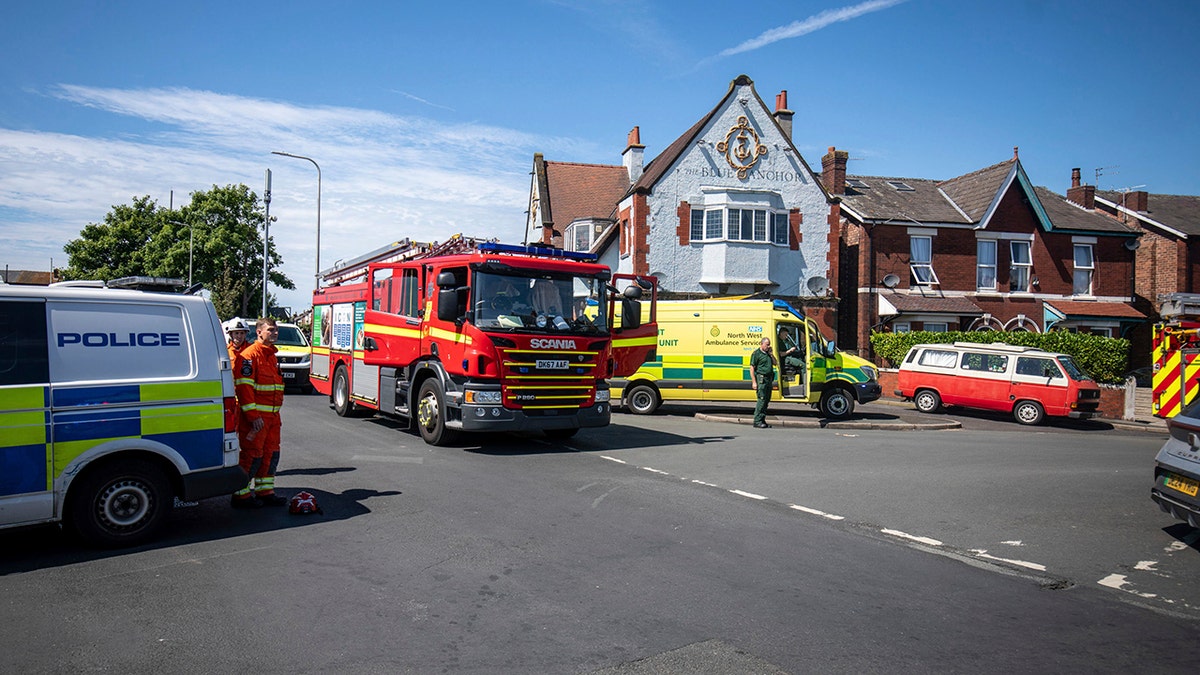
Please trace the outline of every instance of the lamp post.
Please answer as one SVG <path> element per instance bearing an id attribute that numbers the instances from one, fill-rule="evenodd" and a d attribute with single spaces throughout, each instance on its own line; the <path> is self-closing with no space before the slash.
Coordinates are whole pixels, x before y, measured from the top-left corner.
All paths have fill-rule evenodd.
<path id="1" fill-rule="evenodd" d="M 311 162 L 318 172 L 317 218 L 316 225 L 316 246 L 315 257 L 316 261 L 314 279 L 314 291 L 319 290 L 320 286 L 320 236 L 321 214 L 321 191 L 322 173 L 319 164 L 312 158 L 286 152 L 278 151 L 272 151 L 272 154 L 304 160 Z"/>

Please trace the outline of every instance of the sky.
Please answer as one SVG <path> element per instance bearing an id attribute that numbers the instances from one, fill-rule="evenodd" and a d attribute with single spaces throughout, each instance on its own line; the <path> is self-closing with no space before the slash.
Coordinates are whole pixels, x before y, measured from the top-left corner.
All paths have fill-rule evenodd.
<path id="1" fill-rule="evenodd" d="M 120 2 L 46 0 L 9 4 L 0 25 L 0 267 L 37 270 L 67 266 L 63 245 L 118 206 L 147 195 L 162 207 L 182 207 L 192 192 L 244 183 L 261 196 L 266 168 L 272 170 L 271 234 L 297 291 L 277 291 L 281 306 L 308 307 L 316 269 L 318 172 L 311 162 L 270 154 L 275 150 L 310 157 L 321 167 L 319 267 L 326 268 L 402 238 L 437 242 L 457 232 L 520 243 L 524 230 L 534 152 L 552 161 L 619 164 L 631 128 L 638 126 L 648 162 L 717 104 L 737 76 L 748 75 L 768 107 L 787 89 L 797 149 L 815 170 L 830 145 L 849 152 L 851 175 L 947 179 L 1012 158 L 1014 145 L 1032 182 L 1064 195 L 1074 167 L 1101 189 L 1143 189 L 1153 193 L 1200 195 L 1200 40 L 1200 2 L 1174 1 L 758 0 L 754 2 L 623 0 L 462 0 L 453 3 L 288 1 Z"/>

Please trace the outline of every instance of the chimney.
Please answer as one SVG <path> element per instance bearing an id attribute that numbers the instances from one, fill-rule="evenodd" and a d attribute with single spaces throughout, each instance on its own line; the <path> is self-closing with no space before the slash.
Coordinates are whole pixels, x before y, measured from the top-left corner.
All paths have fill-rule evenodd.
<path id="1" fill-rule="evenodd" d="M 830 146 L 826 155 L 822 157 L 822 169 L 821 180 L 827 192 L 831 195 L 845 195 L 846 169 L 849 156 L 848 151 L 837 151 L 834 146 Z"/>
<path id="2" fill-rule="evenodd" d="M 1140 190 L 1138 191 L 1132 191 L 1124 193 L 1122 199 L 1122 205 L 1126 208 L 1133 211 L 1142 212 L 1148 211 L 1148 192 Z"/>
<path id="3" fill-rule="evenodd" d="M 1090 211 L 1095 209 L 1095 186 L 1083 184 L 1081 182 L 1080 169 L 1075 167 L 1072 171 L 1072 184 L 1067 193 L 1067 199 L 1077 204 Z"/>
<path id="4" fill-rule="evenodd" d="M 787 90 L 783 90 L 776 96 L 776 106 L 773 114 L 777 122 L 783 131 L 786 138 L 790 141 L 792 140 L 792 123 L 794 112 L 788 109 L 787 94 Z"/>
<path id="5" fill-rule="evenodd" d="M 644 146 L 640 142 L 640 130 L 637 125 L 629 132 L 627 146 L 622 154 L 623 164 L 628 173 L 630 184 L 636 183 L 643 173 L 643 164 Z"/>

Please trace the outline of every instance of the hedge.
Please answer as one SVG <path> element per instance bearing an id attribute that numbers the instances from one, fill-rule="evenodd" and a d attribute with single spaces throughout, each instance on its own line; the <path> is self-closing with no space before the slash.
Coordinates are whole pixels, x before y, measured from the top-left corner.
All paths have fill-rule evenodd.
<path id="1" fill-rule="evenodd" d="M 891 367 L 898 367 L 913 345 L 929 343 L 946 344 L 956 342 L 988 343 L 1001 342 L 1013 345 L 1028 346 L 1072 356 L 1077 364 L 1099 383 L 1118 384 L 1123 383 L 1128 361 L 1129 341 L 1122 338 L 1109 338 L 1090 334 L 1055 331 L 1043 334 L 1026 332 L 978 331 L 935 332 L 914 331 L 902 333 L 873 333 L 870 338 L 874 353 Z"/>

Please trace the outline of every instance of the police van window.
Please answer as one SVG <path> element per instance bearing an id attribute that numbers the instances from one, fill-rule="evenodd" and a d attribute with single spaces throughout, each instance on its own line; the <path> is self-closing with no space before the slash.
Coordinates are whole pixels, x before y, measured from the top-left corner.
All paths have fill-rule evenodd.
<path id="1" fill-rule="evenodd" d="M 186 328 L 182 307 L 171 304 L 147 304 L 125 303 L 118 314 L 108 304 L 89 302 L 54 302 L 48 304 L 50 333 L 50 372 L 56 382 L 119 380 L 124 381 L 154 381 L 192 377 L 196 368 L 195 346 Z M 123 366 L 116 372 L 110 364 L 118 359 Z"/>
<path id="2" fill-rule="evenodd" d="M 42 302 L 0 301 L 0 386 L 12 385 L 43 384 L 49 382 L 45 307 Z"/>
<path id="3" fill-rule="evenodd" d="M 956 365 L 957 359 L 957 352 L 945 350 L 928 349 L 921 353 L 918 361 L 921 365 L 945 368 L 952 368 Z"/>

